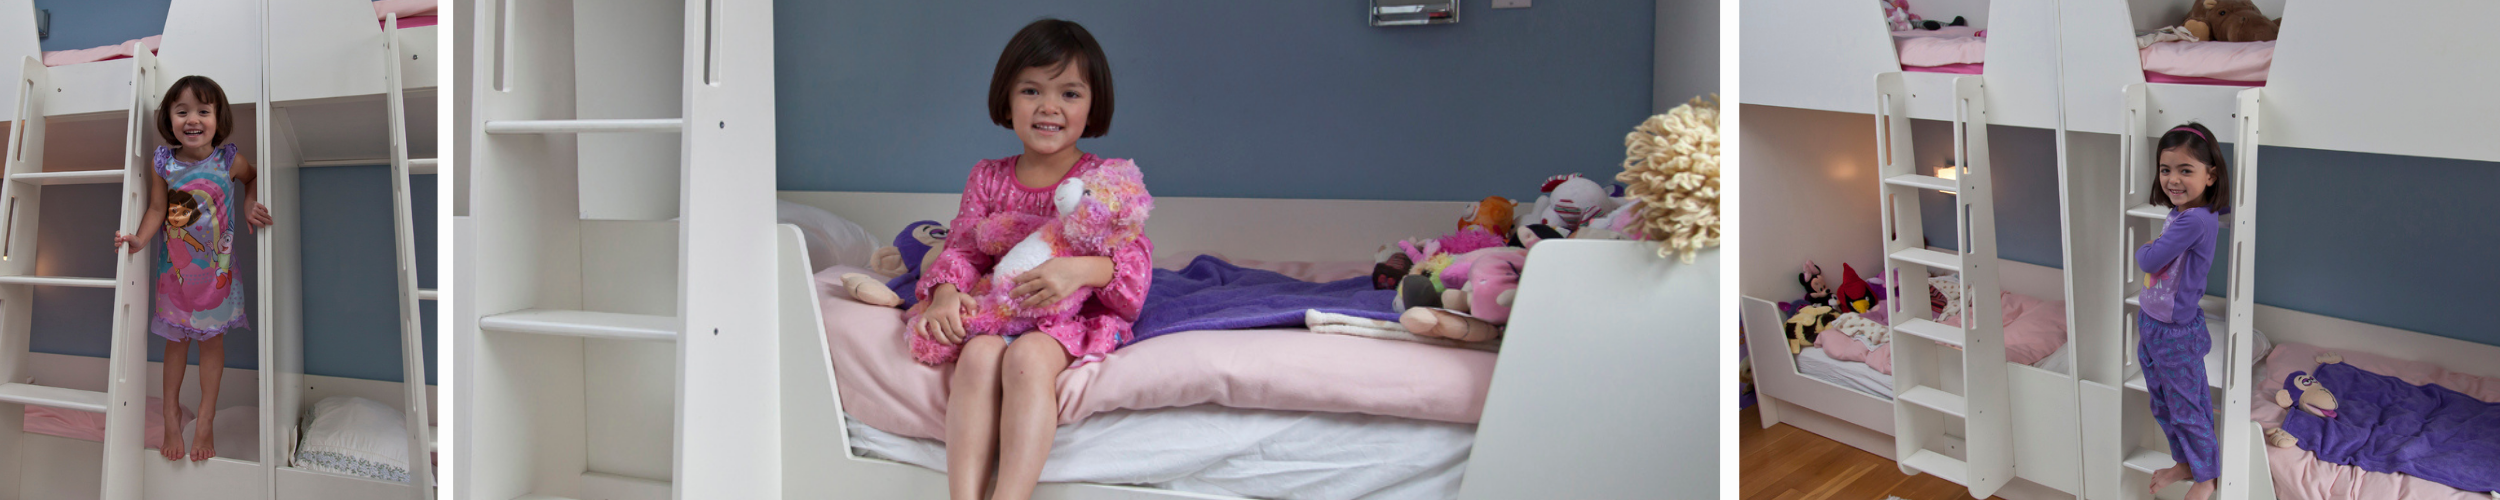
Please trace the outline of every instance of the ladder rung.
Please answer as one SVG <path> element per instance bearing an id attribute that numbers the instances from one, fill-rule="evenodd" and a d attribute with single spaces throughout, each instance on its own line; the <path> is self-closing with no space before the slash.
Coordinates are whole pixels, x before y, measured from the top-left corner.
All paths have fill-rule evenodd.
<path id="1" fill-rule="evenodd" d="M 2198 305 L 2203 311 L 2211 313 L 2220 313 L 2226 311 L 2229 305 L 2228 299 L 2219 296 L 2205 295 L 2198 300 Z M 2141 291 L 2128 296 L 2124 301 L 2125 305 L 2141 308 Z"/>
<path id="2" fill-rule="evenodd" d="M 428 175 L 437 173 L 438 159 L 426 158 L 428 159 L 412 159 L 408 160 L 408 171 L 410 175 Z"/>
<path id="3" fill-rule="evenodd" d="M 681 131 L 684 125 L 684 119 L 669 118 L 665 119 L 585 119 L 563 120 L 501 120 L 487 121 L 484 126 L 487 133 L 492 134 L 642 133 L 664 133 Z"/>
<path id="4" fill-rule="evenodd" d="M 1962 265 L 1962 260 L 1958 255 L 1921 248 L 1911 248 L 1893 252 L 1889 257 L 1895 260 L 1905 261 L 1933 268 L 1953 269 L 1958 270 Z"/>
<path id="5" fill-rule="evenodd" d="M 99 170 L 61 171 L 15 174 L 10 176 L 11 180 L 39 185 L 90 184 L 118 183 L 124 181 L 125 169 L 104 169 Z"/>
<path id="6" fill-rule="evenodd" d="M 2125 212 L 2129 216 L 2159 220 L 2167 220 L 2170 209 L 2153 205 L 2149 204 L 2140 204 L 2130 208 Z"/>
<path id="7" fill-rule="evenodd" d="M 419 300 L 439 300 L 439 291 L 435 289 L 418 289 L 417 296 Z"/>
<path id="8" fill-rule="evenodd" d="M 570 498 L 557 496 L 533 494 L 528 494 L 513 498 L 513 500 L 575 500 Z"/>
<path id="9" fill-rule="evenodd" d="M 1954 180 L 1933 176 L 1913 174 L 1904 174 L 1885 177 L 1884 182 L 1888 184 L 1923 189 L 1941 191 L 1954 191 L 1959 189 L 1959 185 Z"/>
<path id="10" fill-rule="evenodd" d="M 2126 468 L 2149 474 L 2159 470 L 2166 469 L 2175 465 L 2175 460 L 2168 454 L 2163 452 L 2139 448 L 2129 452 L 2123 463 Z"/>
<path id="11" fill-rule="evenodd" d="M 115 283 L 113 279 L 103 278 L 58 277 L 42 276 L 0 276 L 0 284 L 79 287 L 96 288 L 115 288 Z"/>
<path id="12" fill-rule="evenodd" d="M 479 320 L 480 329 L 510 332 L 614 339 L 676 341 L 681 324 L 675 317 L 571 310 L 550 310 L 532 309 L 485 317 Z"/>
<path id="13" fill-rule="evenodd" d="M 1917 451 L 1901 462 L 1905 466 L 1930 474 L 1957 484 L 1964 484 L 1967 471 L 1965 462 L 1948 457 L 1934 451 L 1921 449 Z"/>
<path id="14" fill-rule="evenodd" d="M 0 383 L 0 401 L 15 403 L 85 411 L 101 413 L 105 411 L 109 398 L 106 393 L 37 385 L 26 383 Z"/>
<path id="15" fill-rule="evenodd" d="M 1954 395 L 1928 386 L 1916 386 L 1901 395 L 1898 400 L 1933 409 L 1959 417 L 1965 415 L 1965 399 L 1961 396 Z"/>
<path id="16" fill-rule="evenodd" d="M 1964 329 L 1932 321 L 1912 318 L 1900 325 L 1894 327 L 1896 331 L 1944 343 L 1958 348 L 1964 345 Z"/>

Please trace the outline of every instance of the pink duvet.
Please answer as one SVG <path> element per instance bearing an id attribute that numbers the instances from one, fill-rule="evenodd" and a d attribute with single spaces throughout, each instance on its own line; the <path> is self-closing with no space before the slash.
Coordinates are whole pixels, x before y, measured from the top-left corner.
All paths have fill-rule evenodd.
<path id="1" fill-rule="evenodd" d="M 2286 500 L 2318 500 L 2355 498 L 2421 500 L 2490 500 L 2490 495 L 2462 490 L 2403 474 L 2370 472 L 2355 467 L 2317 461 L 2312 453 L 2296 448 L 2267 447 L 2266 452 L 2277 496 Z M 2374 373 L 2393 376 L 2416 385 L 2435 383 L 2485 401 L 2500 401 L 2500 380 L 2452 372 L 2427 363 L 2398 360 L 2363 352 L 2335 350 L 2347 364 Z M 2282 382 L 2291 372 L 2314 370 L 2319 364 L 2314 357 L 2324 349 L 2305 344 L 2287 343 L 2279 345 L 2267 356 L 2264 376 L 2255 387 L 2259 392 L 2252 399 L 2252 419 L 2269 428 L 2279 427 L 2285 410 L 2273 404 L 2272 394 L 2282 387 Z"/>
<path id="2" fill-rule="evenodd" d="M 1979 64 L 1985 61 L 1986 39 L 1978 30 L 1965 26 L 1929 31 L 1918 30 L 1892 32 L 1900 65 L 1906 70 L 1916 67 L 1949 67 L 1954 65 Z"/>
<path id="3" fill-rule="evenodd" d="M 2065 304 L 2061 301 L 2047 301 L 2011 292 L 2001 292 L 2007 361 L 2028 365 L 2037 363 L 2056 351 L 2066 340 Z M 1863 362 L 1881 373 L 1892 374 L 1891 342 L 1869 351 L 1864 343 L 1851 336 L 1828 334 L 1817 336 L 1816 346 L 1823 348 L 1826 354 L 1837 360 Z M 1944 318 L 1943 324 L 1961 327 L 1961 315 Z M 1897 338 L 1893 341 L 1915 340 Z"/>
<path id="4" fill-rule="evenodd" d="M 105 415 L 101 413 L 29 405 L 25 405 L 23 431 L 41 434 L 97 442 L 103 442 L 105 435 Z M 161 448 L 165 428 L 162 418 L 163 407 L 161 397 L 148 397 L 143 435 L 146 448 Z M 183 408 L 179 417 L 181 421 L 177 426 L 187 426 L 194 414 L 187 408 Z"/>
<path id="5" fill-rule="evenodd" d="M 2142 69 L 2148 73 L 2148 81 L 2164 82 L 2150 78 L 2149 73 L 2191 79 L 2171 81 L 2166 83 L 2208 83 L 2232 85 L 2260 85 L 2267 79 L 2275 42 L 2166 42 L 2153 44 L 2139 50 Z"/>
<path id="6" fill-rule="evenodd" d="M 1060 422 L 1066 425 L 1103 411 L 1176 407 L 1212 403 L 1226 407 L 1369 414 L 1472 424 L 1479 418 L 1494 365 L 1493 353 L 1360 337 L 1315 334 L 1299 329 L 1196 331 L 1168 335 L 1113 352 L 1105 360 L 1066 371 L 1060 376 Z M 928 368 L 911 360 L 899 310 L 853 302 L 838 281 L 841 274 L 863 270 L 835 265 L 816 274 L 821 307 L 842 406 L 855 419 L 886 432 L 924 438 L 942 438 L 947 381 L 952 365 Z M 1316 265 L 1298 270 L 1341 275 L 1340 265 Z"/>

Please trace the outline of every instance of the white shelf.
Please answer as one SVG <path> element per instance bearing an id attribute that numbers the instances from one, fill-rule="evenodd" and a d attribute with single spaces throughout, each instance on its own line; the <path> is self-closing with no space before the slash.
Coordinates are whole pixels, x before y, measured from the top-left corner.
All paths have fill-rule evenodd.
<path id="1" fill-rule="evenodd" d="M 96 184 L 118 183 L 124 181 L 125 169 L 103 169 L 99 170 L 63 171 L 17 174 L 10 176 L 12 180 L 39 185 Z"/>
<path id="2" fill-rule="evenodd" d="M 115 288 L 114 280 L 105 278 L 54 277 L 44 276 L 0 276 L 0 284 L 51 286 L 82 287 L 91 288 Z"/>
<path id="3" fill-rule="evenodd" d="M 484 129 L 487 134 L 568 134 L 591 133 L 672 133 L 682 131 L 685 120 L 676 118 L 662 119 L 586 119 L 564 120 L 498 120 L 485 122 Z"/>
<path id="4" fill-rule="evenodd" d="M 1938 191 L 1957 191 L 1959 187 L 1955 180 L 1933 176 L 1912 174 L 1890 176 L 1884 179 L 1885 183 L 1894 185 Z"/>
<path id="5" fill-rule="evenodd" d="M 25 383 L 0 384 L 0 400 L 5 402 L 103 413 L 109 399 L 106 393 L 36 385 Z"/>
<path id="6" fill-rule="evenodd" d="M 2149 204 L 2140 204 L 2130 208 L 2125 212 L 2128 216 L 2158 220 L 2166 220 L 2170 209 L 2153 205 Z"/>
<path id="7" fill-rule="evenodd" d="M 1917 386 L 1899 396 L 1898 400 L 1929 408 L 1958 417 L 1964 417 L 1966 405 L 1964 398 L 1928 386 Z"/>
<path id="8" fill-rule="evenodd" d="M 1931 450 L 1920 450 L 1900 462 L 1904 465 L 1922 472 L 1930 474 L 1957 484 L 1966 484 L 1967 466 L 1965 462 L 1948 457 Z"/>
<path id="9" fill-rule="evenodd" d="M 2174 466 L 2176 463 L 2169 454 L 2148 449 L 2134 449 L 2129 452 L 2123 463 L 2126 468 L 2148 474 Z"/>
<path id="10" fill-rule="evenodd" d="M 679 337 L 680 322 L 676 317 L 584 311 L 530 309 L 480 318 L 478 327 L 485 330 L 608 339 L 674 341 Z"/>
<path id="11" fill-rule="evenodd" d="M 1963 329 L 1927 320 L 1913 318 L 1902 324 L 1895 327 L 1896 331 L 1944 343 L 1958 348 L 1964 345 L 1964 333 Z"/>
<path id="12" fill-rule="evenodd" d="M 1957 270 L 1961 268 L 1961 259 L 1958 255 L 1919 248 L 1912 248 L 1890 253 L 1891 259 L 1914 263 L 1932 268 L 1951 269 Z"/>

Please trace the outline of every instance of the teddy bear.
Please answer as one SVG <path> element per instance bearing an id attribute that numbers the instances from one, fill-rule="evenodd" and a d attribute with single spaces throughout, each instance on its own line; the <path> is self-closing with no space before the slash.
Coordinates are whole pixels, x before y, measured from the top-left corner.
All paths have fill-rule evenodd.
<path id="1" fill-rule="evenodd" d="M 847 273 L 840 277 L 854 300 L 878 306 L 909 308 L 918 302 L 915 289 L 922 269 L 929 267 L 941 252 L 933 251 L 943 248 L 949 229 L 938 221 L 925 220 L 912 223 L 896 236 L 892 246 L 877 248 L 871 256 L 871 271 L 896 277 L 881 283 L 871 276 L 860 273 Z"/>
<path id="2" fill-rule="evenodd" d="M 1142 173 L 1133 162 L 1115 159 L 1059 184 L 1051 197 L 1058 216 L 1035 223 L 1033 217 L 995 216 L 982 220 L 973 231 L 973 244 L 987 254 L 1017 229 L 1031 225 L 1030 231 L 1002 250 L 988 278 L 973 283 L 967 292 L 972 306 L 963 323 L 969 335 L 1010 334 L 1041 330 L 1056 337 L 1063 332 L 1077 336 L 1095 328 L 1044 328 L 1073 321 L 1081 305 L 1093 296 L 1096 288 L 1082 287 L 1047 305 L 1029 308 L 1011 294 L 1017 277 L 1055 257 L 1106 256 L 1140 238 L 1154 201 L 1144 186 Z M 917 360 L 933 366 L 953 360 L 960 347 L 913 335 L 911 348 Z M 1073 351 L 1101 353 L 1118 346 L 1118 335 L 1092 335 L 1085 338 L 1058 338 Z"/>
<path id="3" fill-rule="evenodd" d="M 1493 247 L 1473 251 L 1455 257 L 1438 276 L 1445 289 L 1437 301 L 1440 307 L 1409 307 L 1401 314 L 1400 322 L 1410 333 L 1448 338 L 1464 342 L 1481 342 L 1495 339 L 1502 333 L 1501 326 L 1507 324 L 1512 307 L 1515 303 L 1520 273 L 1525 264 L 1527 249 L 1514 247 Z M 1410 284 L 1402 292 L 1418 286 Z"/>
<path id="4" fill-rule="evenodd" d="M 2251 0 L 2192 0 L 2192 6 L 2182 25 L 2198 40 L 2232 42 L 2276 41 L 2281 20 L 2266 18 Z"/>

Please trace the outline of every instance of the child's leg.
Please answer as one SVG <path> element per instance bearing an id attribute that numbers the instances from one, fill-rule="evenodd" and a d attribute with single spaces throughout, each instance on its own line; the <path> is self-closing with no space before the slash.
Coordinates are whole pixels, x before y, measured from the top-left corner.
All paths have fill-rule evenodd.
<path id="1" fill-rule="evenodd" d="M 955 362 L 946 412 L 946 445 L 950 495 L 957 500 L 975 500 L 981 498 L 992 476 L 997 440 L 1000 394 L 998 370 L 1008 343 L 997 335 L 979 335 L 966 340 Z"/>
<path id="2" fill-rule="evenodd" d="M 163 436 L 159 453 L 167 460 L 179 460 L 186 455 L 182 439 L 182 427 L 179 417 L 181 409 L 180 391 L 187 369 L 191 342 L 168 340 L 165 345 L 161 364 L 162 368 Z"/>
<path id="3" fill-rule="evenodd" d="M 2211 394 L 2203 361 L 2204 356 L 2212 348 L 2201 317 L 2185 325 L 2170 325 L 2144 318 L 2138 321 L 2144 339 L 2139 345 L 2139 361 L 2147 381 L 2153 416 L 2163 431 L 2177 466 L 2156 473 L 2152 486 L 2157 490 L 2179 480 L 2209 481 L 2219 476 L 2219 448 L 2212 409 Z"/>
<path id="4" fill-rule="evenodd" d="M 994 500 L 1024 500 L 1031 496 L 1053 443 L 1058 419 L 1057 378 L 1072 360 L 1058 339 L 1037 331 L 1022 336 L 1007 349 L 1002 383 L 1001 446 L 998 487 Z"/>
<path id="5" fill-rule="evenodd" d="M 216 456 L 213 440 L 213 418 L 217 408 L 216 403 L 224 365 L 225 352 L 223 348 L 223 335 L 217 335 L 199 341 L 201 354 L 200 371 L 201 395 L 196 423 L 195 438 L 190 456 L 193 461 L 202 461 Z"/>

